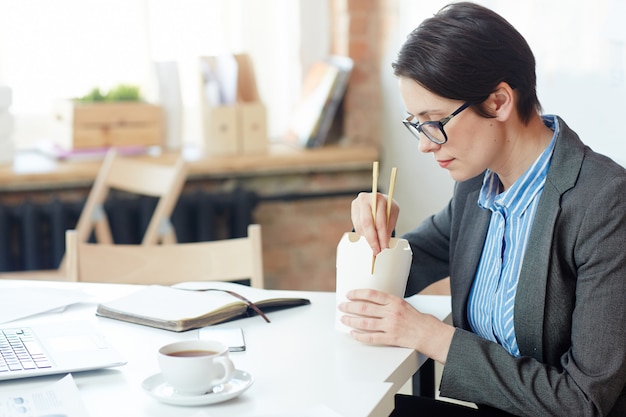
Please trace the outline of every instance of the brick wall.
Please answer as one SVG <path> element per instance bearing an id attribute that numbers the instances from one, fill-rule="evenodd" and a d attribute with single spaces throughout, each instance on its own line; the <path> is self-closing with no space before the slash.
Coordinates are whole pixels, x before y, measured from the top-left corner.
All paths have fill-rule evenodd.
<path id="1" fill-rule="evenodd" d="M 265 283 L 268 288 L 331 291 L 335 290 L 335 270 L 336 248 L 343 233 L 352 230 L 350 215 L 350 203 L 356 195 L 350 196 L 290 201 L 265 202 L 259 205 L 255 213 L 256 220 L 263 226 Z M 370 145 L 379 146 L 382 135 L 382 119 L 381 60 L 388 30 L 393 24 L 396 0 L 330 0 L 331 54 L 349 56 L 354 60 L 354 66 L 344 103 L 343 143 L 349 146 Z M 309 181 L 316 182 L 312 176 Z"/>
<path id="2" fill-rule="evenodd" d="M 395 20 L 396 0 L 329 0 L 331 15 L 331 54 L 350 56 L 354 62 L 354 67 L 346 95 L 344 106 L 344 130 L 345 142 L 352 145 L 364 144 L 379 145 L 382 132 L 381 58 L 389 30 Z"/>
<path id="3" fill-rule="evenodd" d="M 350 215 L 350 206 L 353 196 L 287 201 L 264 202 L 255 210 L 255 219 L 262 225 L 263 241 L 265 284 L 266 288 L 301 290 L 335 291 L 335 270 L 336 248 L 343 233 L 352 230 Z"/>

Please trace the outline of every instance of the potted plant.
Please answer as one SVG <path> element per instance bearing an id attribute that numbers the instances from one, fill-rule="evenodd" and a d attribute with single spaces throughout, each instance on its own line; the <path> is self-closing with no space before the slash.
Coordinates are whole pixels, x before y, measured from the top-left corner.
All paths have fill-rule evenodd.
<path id="1" fill-rule="evenodd" d="M 67 149 L 139 146 L 148 146 L 161 145 L 163 141 L 164 127 L 164 119 L 163 110 L 160 106 L 147 103 L 141 98 L 140 89 L 136 86 L 125 84 L 121 84 L 104 93 L 98 86 L 84 96 L 65 101 L 55 110 L 55 115 L 62 127 L 63 133 L 57 135 L 57 143 Z"/>

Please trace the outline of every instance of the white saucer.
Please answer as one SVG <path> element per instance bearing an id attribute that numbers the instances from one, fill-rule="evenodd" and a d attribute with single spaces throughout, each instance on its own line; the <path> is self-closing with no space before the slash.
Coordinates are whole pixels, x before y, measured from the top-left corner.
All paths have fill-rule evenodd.
<path id="1" fill-rule="evenodd" d="M 254 381 L 252 375 L 244 371 L 239 370 L 235 370 L 232 378 L 226 383 L 216 386 L 212 392 L 200 395 L 182 395 L 178 393 L 167 383 L 163 380 L 163 376 L 159 373 L 152 376 L 143 381 L 142 388 L 150 395 L 154 398 L 165 403 L 176 405 L 183 405 L 188 406 L 212 404 L 222 402 L 236 397 L 242 393 L 250 387 Z"/>

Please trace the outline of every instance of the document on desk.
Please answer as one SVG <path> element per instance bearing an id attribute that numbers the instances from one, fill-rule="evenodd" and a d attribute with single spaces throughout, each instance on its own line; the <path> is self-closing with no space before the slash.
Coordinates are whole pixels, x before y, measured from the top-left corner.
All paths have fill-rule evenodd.
<path id="1" fill-rule="evenodd" d="M 71 374 L 68 374 L 58 381 L 48 386 L 39 386 L 31 388 L 24 388 L 9 392 L 4 392 L 0 393 L 0 416 L 6 417 L 43 416 L 84 417 L 88 416 L 87 412 L 79 392 Z"/>
<path id="2" fill-rule="evenodd" d="M 37 314 L 63 308 L 76 303 L 87 301 L 90 296 L 82 291 L 51 288 L 38 288 L 23 286 L 25 287 L 14 287 L 0 288 L 0 323 L 4 323 L 28 317 Z"/>

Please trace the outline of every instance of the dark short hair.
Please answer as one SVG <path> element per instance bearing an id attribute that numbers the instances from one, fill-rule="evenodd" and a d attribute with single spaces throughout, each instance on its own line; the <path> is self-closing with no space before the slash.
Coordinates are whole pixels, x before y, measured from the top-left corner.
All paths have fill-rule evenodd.
<path id="1" fill-rule="evenodd" d="M 447 98 L 474 103 L 473 108 L 479 114 L 485 117 L 492 117 L 481 105 L 496 88 L 500 82 L 506 82 L 518 92 L 517 110 L 523 122 L 528 122 L 534 112 L 540 112 L 541 108 L 536 92 L 535 60 L 529 45 L 520 33 L 506 20 L 491 10 L 470 2 L 461 2 L 447 5 L 431 18 L 425 20 L 409 34 L 398 55 L 397 59 L 392 65 L 395 75 L 413 79 L 425 88 L 437 95 Z"/>

